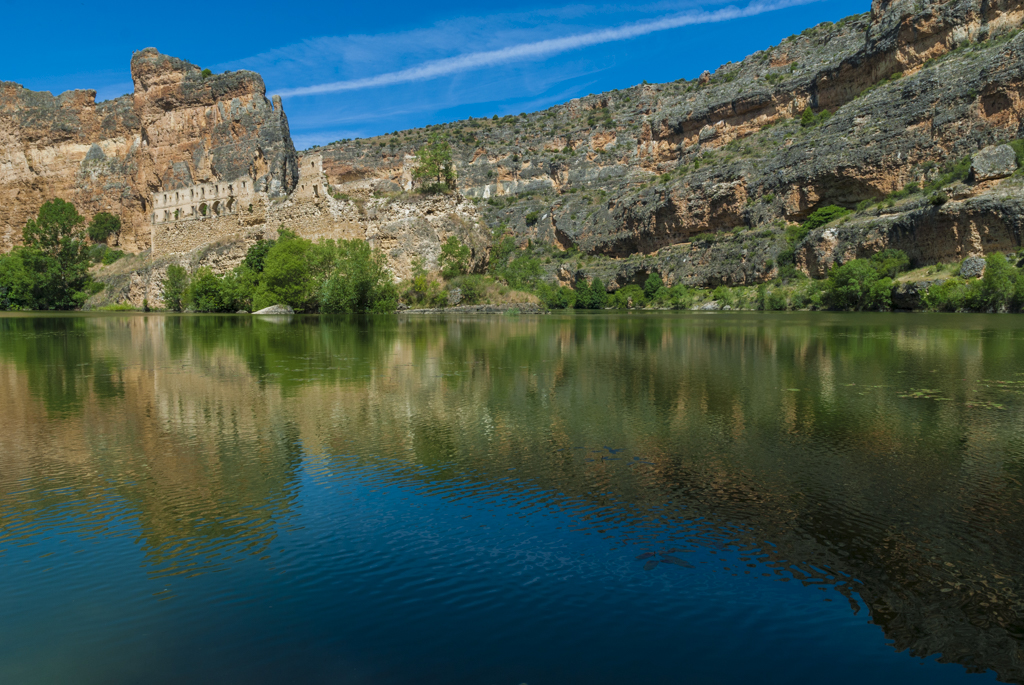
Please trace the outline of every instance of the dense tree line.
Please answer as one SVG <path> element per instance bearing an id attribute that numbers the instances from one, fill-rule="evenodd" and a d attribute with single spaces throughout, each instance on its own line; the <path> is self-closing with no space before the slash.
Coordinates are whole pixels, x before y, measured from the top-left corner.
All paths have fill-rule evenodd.
<path id="1" fill-rule="evenodd" d="M 277 239 L 258 242 L 249 249 L 243 262 L 229 273 L 219 277 L 206 266 L 189 275 L 183 267 L 174 264 L 168 267 L 162 290 L 165 306 L 178 311 L 213 312 L 253 311 L 277 304 L 288 305 L 297 311 L 330 313 L 353 312 L 387 312 L 396 310 L 398 294 L 382 253 L 372 250 L 367 242 L 360 240 L 321 240 L 314 243 L 282 228 Z"/>

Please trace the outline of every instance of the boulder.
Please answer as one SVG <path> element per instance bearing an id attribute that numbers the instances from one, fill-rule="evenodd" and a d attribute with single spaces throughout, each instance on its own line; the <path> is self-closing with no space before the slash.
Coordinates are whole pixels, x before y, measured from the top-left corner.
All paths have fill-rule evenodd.
<path id="1" fill-rule="evenodd" d="M 456 287 L 449 291 L 447 298 L 447 302 L 449 306 L 454 306 L 460 304 L 463 298 L 462 294 L 461 289 Z"/>
<path id="2" fill-rule="evenodd" d="M 291 315 L 295 313 L 293 309 L 287 305 L 276 304 L 257 311 L 252 313 L 255 315 Z"/>
<path id="3" fill-rule="evenodd" d="M 931 281 L 924 280 L 912 283 L 901 283 L 893 290 L 892 299 L 893 309 L 900 310 L 918 310 L 926 308 L 923 297 L 929 287 L 933 285 L 941 284 L 946 279 L 940 279 Z"/>
<path id="4" fill-rule="evenodd" d="M 971 256 L 964 260 L 960 268 L 959 275 L 963 278 L 967 279 L 974 278 L 982 277 L 985 267 L 985 261 L 983 257 L 977 256 Z"/>
<path id="5" fill-rule="evenodd" d="M 1017 170 L 1016 153 L 1008 144 L 985 147 L 973 155 L 970 175 L 973 181 L 984 181 L 1002 178 L 1012 175 Z"/>

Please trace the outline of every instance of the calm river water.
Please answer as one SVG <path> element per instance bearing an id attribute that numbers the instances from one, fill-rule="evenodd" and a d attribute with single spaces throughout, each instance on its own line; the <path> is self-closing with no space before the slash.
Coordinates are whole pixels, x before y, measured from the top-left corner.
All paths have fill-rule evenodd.
<path id="1" fill-rule="evenodd" d="M 943 683 L 1024 682 L 1024 317 L 975 315 L 685 314 L 349 319 L 139 315 L 0 316 L 0 682 L 6 683 L 585 683 Z"/>

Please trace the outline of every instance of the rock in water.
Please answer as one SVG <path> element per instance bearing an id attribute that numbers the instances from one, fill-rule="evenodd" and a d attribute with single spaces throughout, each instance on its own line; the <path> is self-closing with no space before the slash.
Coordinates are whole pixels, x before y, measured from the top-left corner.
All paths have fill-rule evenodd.
<path id="1" fill-rule="evenodd" d="M 983 181 L 1003 178 L 1011 175 L 1017 170 L 1016 153 L 1008 144 L 985 147 L 973 155 L 970 174 L 973 181 Z"/>
<path id="2" fill-rule="evenodd" d="M 645 571 L 649 571 L 657 567 L 659 562 L 653 559 L 646 562 L 643 567 Z"/>
<path id="3" fill-rule="evenodd" d="M 291 315 L 295 313 L 291 306 L 278 304 L 260 310 L 253 313 L 255 315 Z"/>

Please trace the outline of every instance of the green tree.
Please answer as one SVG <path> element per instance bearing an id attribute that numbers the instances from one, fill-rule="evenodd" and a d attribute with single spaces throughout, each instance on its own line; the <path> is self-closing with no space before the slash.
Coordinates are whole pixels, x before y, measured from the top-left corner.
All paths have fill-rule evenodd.
<path id="1" fill-rule="evenodd" d="M 434 132 L 431 136 L 427 144 L 416 153 L 418 163 L 413 172 L 413 178 L 421 182 L 425 191 L 432 192 L 441 192 L 446 189 L 454 190 L 456 186 L 456 174 L 451 151 L 451 147 L 447 140 L 443 138 L 440 133 Z"/>
<path id="2" fill-rule="evenodd" d="M 263 270 L 253 304 L 256 310 L 277 304 L 289 305 L 298 311 L 308 308 L 316 286 L 306 257 L 312 245 L 311 241 L 297 237 L 294 233 L 282 229 L 275 244 L 266 254 Z"/>
<path id="3" fill-rule="evenodd" d="M 582 309 L 603 309 L 607 301 L 607 293 L 603 284 L 600 279 L 595 277 L 591 283 L 584 281 L 579 282 L 576 289 L 577 295 L 575 308 Z"/>
<path id="4" fill-rule="evenodd" d="M 654 299 L 658 292 L 664 285 L 663 280 L 659 273 L 653 272 L 647 279 L 644 284 L 643 288 L 645 296 L 649 299 Z"/>
<path id="5" fill-rule="evenodd" d="M 847 310 L 880 309 L 890 309 L 893 284 L 891 277 L 881 275 L 870 260 L 855 259 L 841 265 L 833 266 L 829 273 L 828 281 L 826 285 L 826 295 L 832 308 Z"/>
<path id="6" fill-rule="evenodd" d="M 454 236 L 450 236 L 442 245 L 440 259 L 442 276 L 446 279 L 451 279 L 469 272 L 470 248 L 465 245 Z"/>
<path id="7" fill-rule="evenodd" d="M 539 259 L 525 254 L 521 254 L 507 265 L 502 274 L 505 281 L 511 288 L 522 290 L 533 290 L 537 285 L 542 272 L 541 264 Z"/>
<path id="8" fill-rule="evenodd" d="M 393 311 L 397 308 L 398 293 L 383 253 L 371 250 L 369 244 L 361 239 L 338 242 L 338 257 L 332 274 L 322 285 L 319 296 L 320 310 L 326 313 L 384 313 Z"/>
<path id="9" fill-rule="evenodd" d="M 231 311 L 231 302 L 225 290 L 223 279 L 216 276 L 209 267 L 202 267 L 193 276 L 184 297 L 184 303 L 190 309 L 197 312 L 222 312 Z"/>
<path id="10" fill-rule="evenodd" d="M 612 306 L 620 309 L 631 308 L 641 308 L 646 306 L 646 300 L 643 289 L 639 286 L 635 284 L 629 284 L 618 289 L 608 300 Z"/>
<path id="11" fill-rule="evenodd" d="M 120 218 L 109 213 L 103 212 L 98 212 L 93 218 L 88 226 L 87 232 L 89 239 L 95 243 L 107 243 L 111 236 L 119 237 L 122 227 Z"/>
<path id="12" fill-rule="evenodd" d="M 275 240 L 260 240 L 248 248 L 243 264 L 257 274 L 263 273 L 266 255 L 275 244 Z"/>
<path id="13" fill-rule="evenodd" d="M 542 283 L 538 289 L 538 294 L 545 305 L 551 309 L 562 309 L 573 308 L 576 302 L 577 297 L 577 293 L 570 288 L 561 286 L 554 286 Z"/>
<path id="14" fill-rule="evenodd" d="M 34 294 L 36 279 L 33 273 L 31 273 L 22 257 L 20 247 L 9 254 L 0 256 L 0 310 L 28 310 L 36 308 Z"/>
<path id="15" fill-rule="evenodd" d="M 165 277 L 162 282 L 162 287 L 161 292 L 165 307 L 174 311 L 182 311 L 184 307 L 184 299 L 189 286 L 189 276 L 186 270 L 179 265 L 172 264 L 168 266 Z"/>
<path id="16" fill-rule="evenodd" d="M 802 127 L 809 127 L 813 126 L 817 123 L 817 119 L 811 108 L 807 105 L 802 113 L 800 121 Z"/>
<path id="17" fill-rule="evenodd" d="M 24 245 L 19 251 L 23 262 L 34 278 L 33 292 L 34 306 L 41 309 L 53 309 L 64 310 L 77 308 L 92 294 L 97 291 L 88 272 L 89 265 L 88 248 L 82 228 L 85 219 L 78 214 L 73 204 L 58 198 L 45 202 L 40 208 L 37 217 L 28 222 L 23 232 Z"/>
<path id="18" fill-rule="evenodd" d="M 990 253 L 985 260 L 986 264 L 983 276 L 980 280 L 972 282 L 971 287 L 972 291 L 969 304 L 975 309 L 982 310 L 994 309 L 998 310 L 1011 304 L 1015 291 L 1015 270 L 1007 261 L 1003 253 Z"/>

